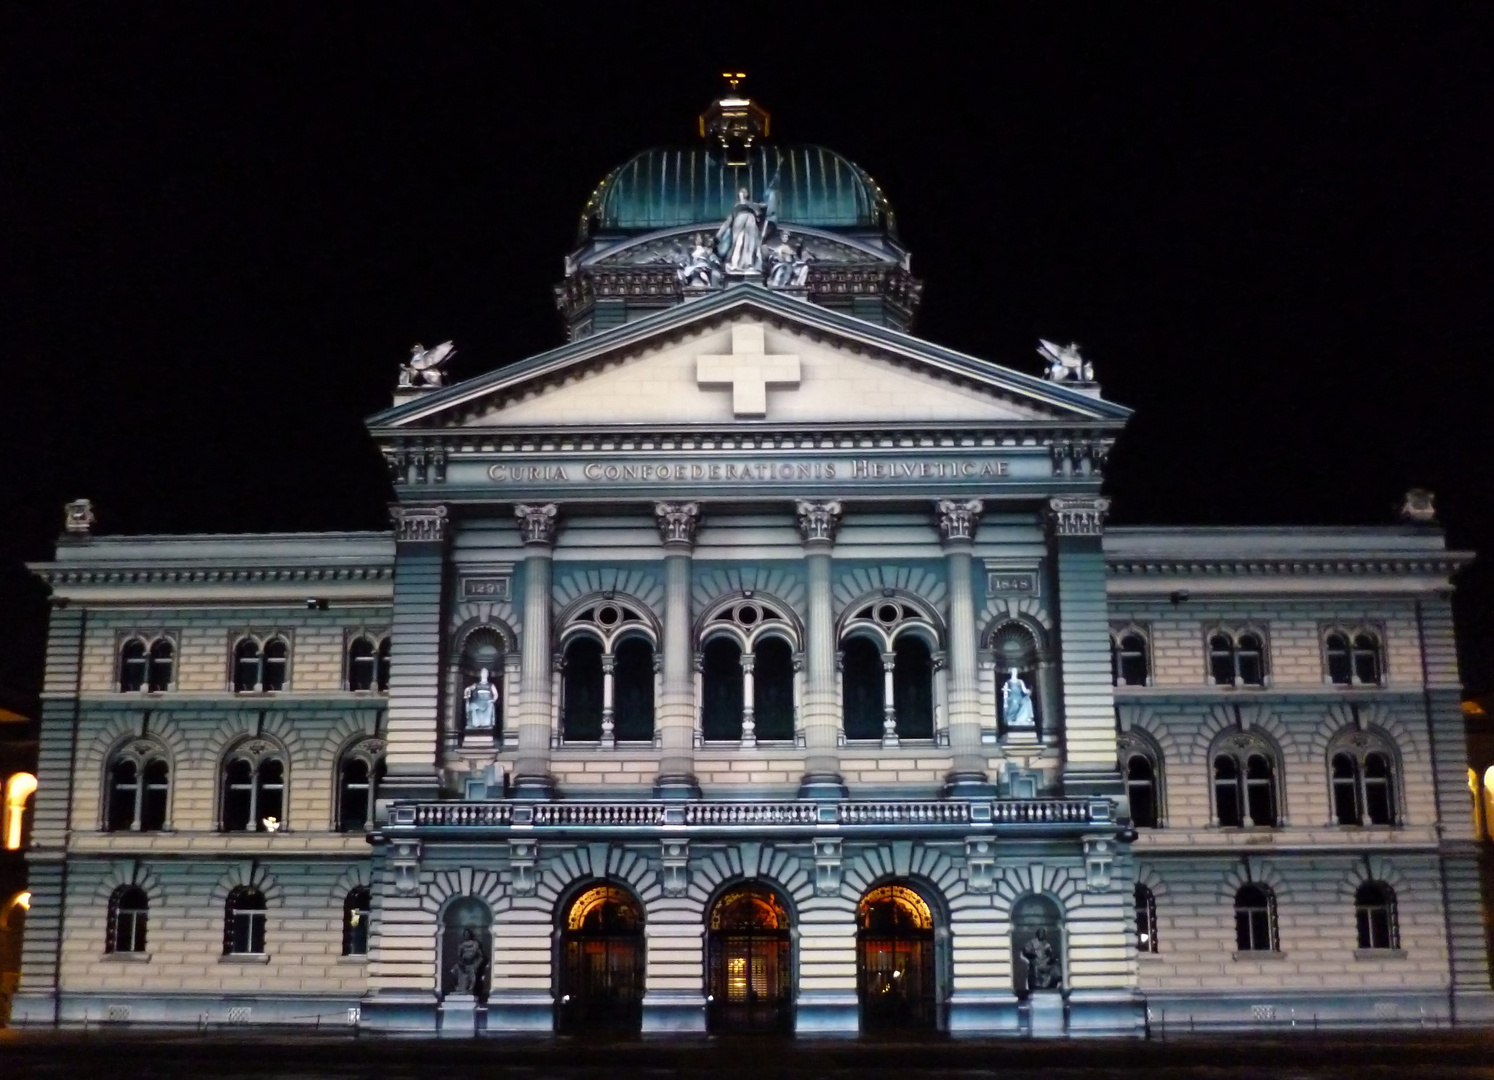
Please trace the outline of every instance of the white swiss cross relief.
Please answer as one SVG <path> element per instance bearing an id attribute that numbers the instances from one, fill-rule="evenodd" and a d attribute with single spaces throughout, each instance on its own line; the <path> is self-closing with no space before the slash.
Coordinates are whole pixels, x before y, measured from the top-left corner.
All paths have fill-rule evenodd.
<path id="1" fill-rule="evenodd" d="M 732 410 L 735 418 L 764 418 L 767 414 L 767 387 L 795 389 L 799 388 L 801 373 L 800 357 L 796 354 L 768 355 L 763 327 L 757 324 L 743 324 L 731 327 L 731 354 L 705 354 L 697 358 L 696 372 L 697 384 L 703 388 L 729 386 L 732 391 Z"/>
<path id="2" fill-rule="evenodd" d="M 708 424 L 763 420 L 773 423 L 879 422 L 1035 419 L 1050 414 L 1014 400 L 999 398 L 967 384 L 955 383 L 913 362 L 898 362 L 868 353 L 863 345 L 844 346 L 823 332 L 812 336 L 752 319 L 745 319 L 667 340 L 609 366 L 602 365 L 559 384 L 551 384 L 467 421 L 471 425 Z"/>

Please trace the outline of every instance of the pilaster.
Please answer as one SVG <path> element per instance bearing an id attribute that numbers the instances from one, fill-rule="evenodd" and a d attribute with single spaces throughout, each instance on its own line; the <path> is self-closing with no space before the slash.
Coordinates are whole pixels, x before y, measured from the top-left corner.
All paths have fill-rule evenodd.
<path id="1" fill-rule="evenodd" d="M 1056 568 L 1059 671 L 1064 761 L 1062 781 L 1067 796 L 1118 795 L 1121 789 L 1116 763 L 1116 740 L 1113 688 L 1109 662 L 1108 614 L 1102 534 L 1111 500 L 1096 496 L 1063 496 L 1050 499 L 1047 508 L 1049 546 Z"/>
<path id="2" fill-rule="evenodd" d="M 429 799 L 438 795 L 437 750 L 439 740 L 440 666 L 443 632 L 443 578 L 450 527 L 449 511 L 445 505 L 395 505 L 390 510 L 396 545 L 393 599 L 392 638 L 396 645 L 391 656 L 388 719 L 387 775 L 381 793 L 392 799 Z"/>
<path id="3" fill-rule="evenodd" d="M 947 721 L 953 764 L 945 783 L 948 795 L 988 796 L 994 793 L 986 774 L 982 740 L 983 721 L 978 690 L 977 659 L 978 648 L 972 568 L 972 548 L 983 503 L 979 500 L 941 500 L 935 504 L 936 519 L 946 555 L 949 596 L 946 691 L 948 716 Z"/>

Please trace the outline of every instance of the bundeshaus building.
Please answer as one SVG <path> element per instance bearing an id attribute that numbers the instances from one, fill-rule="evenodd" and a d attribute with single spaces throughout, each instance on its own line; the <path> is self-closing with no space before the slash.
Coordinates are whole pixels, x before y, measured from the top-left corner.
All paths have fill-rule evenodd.
<path id="1" fill-rule="evenodd" d="M 733 87 L 703 115 L 695 142 L 636 154 L 595 187 L 555 294 L 569 340 L 553 350 L 447 386 L 449 344 L 413 350 L 388 409 L 366 422 L 389 467 L 392 531 L 253 535 L 107 536 L 84 499 L 70 505 L 54 560 L 32 567 L 54 592 L 29 861 L 30 909 L 13 1021 L 30 1024 L 343 1024 L 403 1033 L 790 1031 L 808 1035 L 904 1028 L 995 1035 L 1137 1034 L 1166 1027 L 1481 1024 L 1492 1015 L 1449 593 L 1467 554 L 1448 550 L 1425 492 L 1410 493 L 1399 524 L 1344 528 L 1107 528 L 1106 463 L 1130 413 L 1106 398 L 1078 347 L 1049 343 L 1010 366 L 943 348 L 912 333 L 921 294 L 888 197 L 863 168 L 827 148 L 773 142 L 766 113 Z"/>

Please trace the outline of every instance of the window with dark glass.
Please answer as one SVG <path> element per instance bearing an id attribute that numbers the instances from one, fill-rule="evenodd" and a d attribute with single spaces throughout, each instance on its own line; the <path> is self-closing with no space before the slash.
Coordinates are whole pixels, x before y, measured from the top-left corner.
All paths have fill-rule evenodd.
<path id="1" fill-rule="evenodd" d="M 109 787 L 104 827 L 108 831 L 157 831 L 165 827 L 169 788 L 169 766 L 165 759 L 148 750 L 132 749 L 118 753 L 109 767 Z"/>
<path id="2" fill-rule="evenodd" d="M 1126 761 L 1126 782 L 1132 822 L 1137 827 L 1158 827 L 1158 807 L 1156 777 L 1153 763 L 1147 755 L 1134 752 Z"/>
<path id="3" fill-rule="evenodd" d="M 262 658 L 263 668 L 262 678 L 264 691 L 283 691 L 286 686 L 289 649 L 288 644 L 283 638 L 274 638 L 264 645 Z"/>
<path id="4" fill-rule="evenodd" d="M 120 692 L 138 692 L 146 686 L 149 672 L 149 661 L 147 642 L 137 638 L 132 638 L 124 643 L 120 651 Z"/>
<path id="5" fill-rule="evenodd" d="M 1359 949 L 1391 950 L 1399 947 L 1398 932 L 1394 892 L 1387 886 L 1378 882 L 1366 882 L 1357 889 L 1355 899 L 1356 921 Z"/>
<path id="6" fill-rule="evenodd" d="M 931 652 L 926 642 L 912 634 L 904 634 L 894 642 L 893 696 L 896 721 L 896 732 L 900 738 L 915 739 L 933 739 L 933 666 Z"/>
<path id="7" fill-rule="evenodd" d="M 1330 765 L 1333 803 L 1336 822 L 1341 825 L 1357 825 L 1361 823 L 1360 791 L 1360 777 L 1358 764 L 1351 754 L 1341 752 L 1333 755 Z"/>
<path id="8" fill-rule="evenodd" d="M 261 653 L 259 643 L 251 638 L 245 638 L 237 643 L 234 650 L 234 690 L 240 692 L 250 692 L 258 690 L 260 686 L 261 662 Z"/>
<path id="9" fill-rule="evenodd" d="M 1213 777 L 1215 797 L 1216 819 L 1219 825 L 1234 827 L 1244 825 L 1240 795 L 1240 772 L 1238 764 L 1232 756 L 1221 755 L 1214 758 Z"/>
<path id="10" fill-rule="evenodd" d="M 366 955 L 368 951 L 369 927 L 371 912 L 371 890 L 366 887 L 359 887 L 350 891 L 346 896 L 343 908 L 343 955 L 352 956 Z"/>
<path id="11" fill-rule="evenodd" d="M 349 646 L 348 663 L 348 690 L 353 691 L 369 691 L 375 688 L 379 665 L 378 650 L 374 642 L 366 637 L 361 636 L 354 639 Z"/>
<path id="12" fill-rule="evenodd" d="M 1356 681 L 1366 685 L 1378 685 L 1382 679 L 1379 641 L 1374 635 L 1367 633 L 1358 633 L 1353 640 L 1353 664 Z"/>
<path id="13" fill-rule="evenodd" d="M 174 646 L 170 640 L 162 638 L 155 641 L 150 647 L 149 660 L 148 690 L 152 692 L 164 692 L 170 689 L 173 680 L 174 668 Z"/>
<path id="14" fill-rule="evenodd" d="M 1138 632 L 1126 632 L 1112 638 L 1112 679 L 1115 686 L 1147 686 L 1149 675 L 1149 657 L 1145 638 Z"/>
<path id="15" fill-rule="evenodd" d="M 382 692 L 387 692 L 390 686 L 392 646 L 392 640 L 389 636 L 380 641 L 377 652 L 376 679 L 376 688 Z"/>
<path id="16" fill-rule="evenodd" d="M 265 953 L 266 935 L 266 905 L 264 896 L 256 889 L 241 885 L 230 892 L 226 902 L 223 951 L 225 955 L 259 955 Z"/>
<path id="17" fill-rule="evenodd" d="M 1374 825 L 1390 825 L 1396 823 L 1392 766 L 1388 753 L 1369 752 L 1364 758 L 1363 775 L 1364 801 L 1367 823 Z"/>
<path id="18" fill-rule="evenodd" d="M 1235 827 L 1251 826 L 1276 827 L 1279 823 L 1277 772 L 1274 756 L 1255 740 L 1236 737 L 1230 740 L 1230 748 L 1215 755 L 1213 765 L 1213 782 L 1217 823 L 1222 826 Z"/>
<path id="19" fill-rule="evenodd" d="M 1144 885 L 1138 883 L 1134 889 L 1134 911 L 1137 948 L 1140 953 L 1158 953 L 1157 920 L 1155 899 L 1151 890 Z"/>
<path id="20" fill-rule="evenodd" d="M 283 761 L 277 756 L 236 755 L 228 760 L 223 772 L 223 830 L 228 831 L 273 831 L 283 825 L 285 769 Z"/>
<path id="21" fill-rule="evenodd" d="M 788 642 L 778 637 L 763 637 L 754 645 L 754 714 L 756 737 L 761 741 L 786 741 L 794 738 L 794 671 L 793 650 Z"/>
<path id="22" fill-rule="evenodd" d="M 1270 891 L 1258 885 L 1248 884 L 1238 890 L 1234 905 L 1236 926 L 1237 948 L 1238 952 L 1271 952 L 1277 950 L 1275 901 Z"/>
<path id="23" fill-rule="evenodd" d="M 1209 636 L 1208 645 L 1211 681 L 1216 685 L 1235 686 L 1265 686 L 1266 662 L 1264 638 L 1253 630 L 1235 634 L 1219 630 Z"/>
<path id="24" fill-rule="evenodd" d="M 1252 825 L 1276 827 L 1277 819 L 1274 772 L 1271 760 L 1266 755 L 1257 753 L 1249 756 L 1246 761 L 1245 777 L 1247 809 Z"/>
<path id="25" fill-rule="evenodd" d="M 1340 632 L 1332 632 L 1325 637 L 1325 651 L 1329 677 L 1332 684 L 1349 685 L 1353 682 L 1353 666 L 1351 650 L 1348 636 Z"/>
<path id="26" fill-rule="evenodd" d="M 702 658 L 702 721 L 703 737 L 707 740 L 740 740 L 742 735 L 742 717 L 744 702 L 741 656 L 741 648 L 735 640 L 723 636 L 711 639 L 704 647 Z"/>
<path id="27" fill-rule="evenodd" d="M 1211 677 L 1214 684 L 1232 686 L 1235 682 L 1235 660 L 1234 643 L 1227 634 L 1218 633 L 1211 636 L 1209 640 L 1209 653 Z"/>
<path id="28" fill-rule="evenodd" d="M 137 819 L 140 782 L 138 763 L 132 759 L 121 759 L 114 763 L 111 770 L 111 785 L 107 829 L 111 831 L 122 831 L 132 829 Z"/>
<path id="29" fill-rule="evenodd" d="M 126 885 L 115 890 L 110 899 L 108 935 L 106 941 L 106 951 L 112 953 L 142 953 L 146 950 L 148 909 L 148 899 L 143 890 L 136 886 Z"/>
<path id="30" fill-rule="evenodd" d="M 338 829 L 344 832 L 358 832 L 372 824 L 379 786 L 385 776 L 385 762 L 383 756 L 369 753 L 359 747 L 355 747 L 344 756 L 339 772 L 340 786 Z"/>
<path id="31" fill-rule="evenodd" d="M 613 697 L 614 703 L 614 736 L 616 740 L 637 742 L 651 740 L 654 734 L 655 693 L 654 648 L 646 638 L 629 637 L 622 640 L 615 648 Z"/>
<path id="32" fill-rule="evenodd" d="M 854 637 L 844 642 L 842 656 L 842 685 L 844 728 L 847 739 L 880 739 L 884 732 L 883 722 L 884 676 L 881 651 L 873 641 L 864 637 Z"/>
<path id="33" fill-rule="evenodd" d="M 562 672 L 562 737 L 569 741 L 596 741 L 601 738 L 603 717 L 603 646 L 594 637 L 575 637 L 565 648 Z"/>
<path id="34" fill-rule="evenodd" d="M 1392 758 L 1384 749 L 1363 749 L 1364 743 L 1374 746 L 1374 739 L 1356 735 L 1357 746 L 1338 750 L 1330 757 L 1330 780 L 1335 822 L 1341 825 L 1392 825 L 1396 823 L 1396 803 Z"/>
<path id="35" fill-rule="evenodd" d="M 1236 649 L 1236 665 L 1239 684 L 1258 686 L 1264 685 L 1264 648 L 1262 639 L 1254 633 L 1242 633 L 1238 639 Z"/>

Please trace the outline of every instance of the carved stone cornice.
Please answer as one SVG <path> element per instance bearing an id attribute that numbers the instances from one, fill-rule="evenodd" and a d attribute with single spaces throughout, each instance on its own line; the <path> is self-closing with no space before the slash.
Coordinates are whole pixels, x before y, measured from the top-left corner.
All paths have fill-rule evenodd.
<path id="1" fill-rule="evenodd" d="M 449 510 L 443 505 L 416 506 L 394 505 L 389 508 L 396 543 L 440 543 L 446 541 L 448 534 Z"/>
<path id="2" fill-rule="evenodd" d="M 1104 522 L 1112 501 L 1104 497 L 1080 496 L 1059 496 L 1050 498 L 1046 513 L 1049 530 L 1054 537 L 1099 537 L 1103 534 Z"/>
<path id="3" fill-rule="evenodd" d="M 678 503 L 657 502 L 654 509 L 657 527 L 666 549 L 689 550 L 693 548 L 700 517 L 700 505 L 694 502 Z"/>
<path id="4" fill-rule="evenodd" d="M 553 547 L 558 523 L 558 506 L 554 503 L 543 504 L 516 504 L 514 510 L 523 544 L 527 547 Z"/>
<path id="5" fill-rule="evenodd" d="M 840 521 L 843 505 L 838 501 L 816 501 L 798 500 L 796 504 L 796 517 L 801 538 L 806 545 L 833 545 Z"/>
<path id="6" fill-rule="evenodd" d="M 970 543 L 974 540 L 979 517 L 983 511 L 983 502 L 977 499 L 963 500 L 946 500 L 936 502 L 936 518 L 942 540 L 947 543 L 956 542 Z"/>

